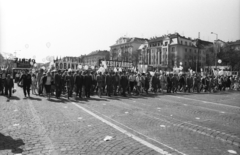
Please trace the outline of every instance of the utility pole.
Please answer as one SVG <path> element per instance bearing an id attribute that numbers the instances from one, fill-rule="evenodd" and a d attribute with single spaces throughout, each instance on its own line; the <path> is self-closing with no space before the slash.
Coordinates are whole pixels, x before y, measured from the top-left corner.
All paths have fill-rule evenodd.
<path id="1" fill-rule="evenodd" d="M 217 50 L 215 50 L 215 66 L 217 69 Z M 218 39 L 218 34 L 217 34 L 213 32 L 211 32 L 211 34 L 215 34 L 216 36 L 216 42 Z M 217 48 L 218 48 L 218 47 L 217 46 Z"/>

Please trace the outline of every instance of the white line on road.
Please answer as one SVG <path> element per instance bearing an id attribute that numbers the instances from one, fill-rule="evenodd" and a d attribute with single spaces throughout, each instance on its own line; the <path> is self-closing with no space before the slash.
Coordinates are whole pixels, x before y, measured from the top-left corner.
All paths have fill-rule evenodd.
<path id="1" fill-rule="evenodd" d="M 208 103 L 220 106 L 226 106 L 227 107 L 236 108 L 240 109 L 240 107 L 231 105 L 229 105 L 218 103 L 207 101 L 200 100 L 189 98 L 182 97 L 178 96 L 168 95 L 169 96 L 177 98 L 182 98 L 183 99 L 196 101 L 206 103 Z"/>
<path id="2" fill-rule="evenodd" d="M 137 141 L 146 146 L 154 150 L 159 153 L 163 154 L 164 155 L 171 155 L 171 154 L 156 146 L 136 136 L 116 125 L 110 122 L 96 114 L 77 104 L 73 102 L 70 102 L 74 105 L 86 112 L 98 119 L 112 127 L 121 132 L 132 138 Z M 143 135 L 143 134 L 136 131 L 135 130 L 128 127 L 114 120 L 112 121 L 114 121 L 132 130 L 137 133 L 142 135 L 156 142 L 173 150 L 183 155 L 185 155 L 185 154 L 167 145 L 157 141 L 145 135 Z M 104 115 L 106 117 L 112 120 L 111 118 L 108 117 Z"/>

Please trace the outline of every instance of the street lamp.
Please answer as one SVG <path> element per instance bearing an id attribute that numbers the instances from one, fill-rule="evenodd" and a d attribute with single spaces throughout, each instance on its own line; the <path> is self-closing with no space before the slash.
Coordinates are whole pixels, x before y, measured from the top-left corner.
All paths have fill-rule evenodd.
<path id="1" fill-rule="evenodd" d="M 217 68 L 217 51 L 216 49 L 215 56 L 215 68 Z M 213 32 L 211 32 L 211 34 L 215 34 L 216 36 L 216 42 L 218 39 L 218 34 Z"/>

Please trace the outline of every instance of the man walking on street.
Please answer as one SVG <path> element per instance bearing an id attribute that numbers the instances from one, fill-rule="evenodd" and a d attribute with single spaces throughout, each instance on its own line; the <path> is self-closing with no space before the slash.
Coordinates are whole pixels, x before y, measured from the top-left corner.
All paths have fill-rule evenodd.
<path id="1" fill-rule="evenodd" d="M 61 86 L 62 88 L 61 83 L 61 70 L 57 70 L 59 71 L 56 73 L 54 78 L 55 84 L 56 98 L 60 98 L 61 94 Z"/>
<path id="2" fill-rule="evenodd" d="M 87 70 L 87 75 L 86 75 L 84 80 L 85 88 L 85 94 L 87 98 L 90 98 L 91 91 L 92 81 L 92 76 L 90 76 L 88 71 Z"/>
<path id="3" fill-rule="evenodd" d="M 14 85 L 13 80 L 10 76 L 10 74 L 8 74 L 6 80 L 5 88 L 7 92 L 8 97 L 9 99 L 12 95 L 12 88 L 14 88 Z"/>
<path id="4" fill-rule="evenodd" d="M 28 72 L 28 70 L 26 70 L 24 74 L 22 76 L 20 80 L 21 82 L 22 80 L 23 90 L 25 97 L 26 98 L 28 94 L 28 97 L 30 97 L 30 88 L 32 81 L 31 80 L 31 76 Z"/>

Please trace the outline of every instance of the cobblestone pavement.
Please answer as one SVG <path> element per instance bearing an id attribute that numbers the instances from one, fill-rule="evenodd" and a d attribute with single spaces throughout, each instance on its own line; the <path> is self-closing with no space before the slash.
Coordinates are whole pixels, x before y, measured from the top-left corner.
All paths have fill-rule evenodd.
<path id="1" fill-rule="evenodd" d="M 200 155 L 223 155 L 240 154 L 240 94 L 237 92 L 227 92 L 212 94 L 187 94 L 181 93 L 169 95 L 165 94 L 122 97 L 107 97 L 99 98 L 95 96 L 88 100 L 84 99 L 80 100 L 71 99 L 71 100 L 52 98 L 49 102 L 45 97 L 32 95 L 31 98 L 24 99 L 21 88 L 17 88 L 17 91 L 9 101 L 5 96 L 0 96 L 0 155 L 13 154 L 32 154 L 63 155 L 70 154 L 77 155 L 79 154 L 100 155 L 124 154 L 128 155 L 177 154 Z"/>

